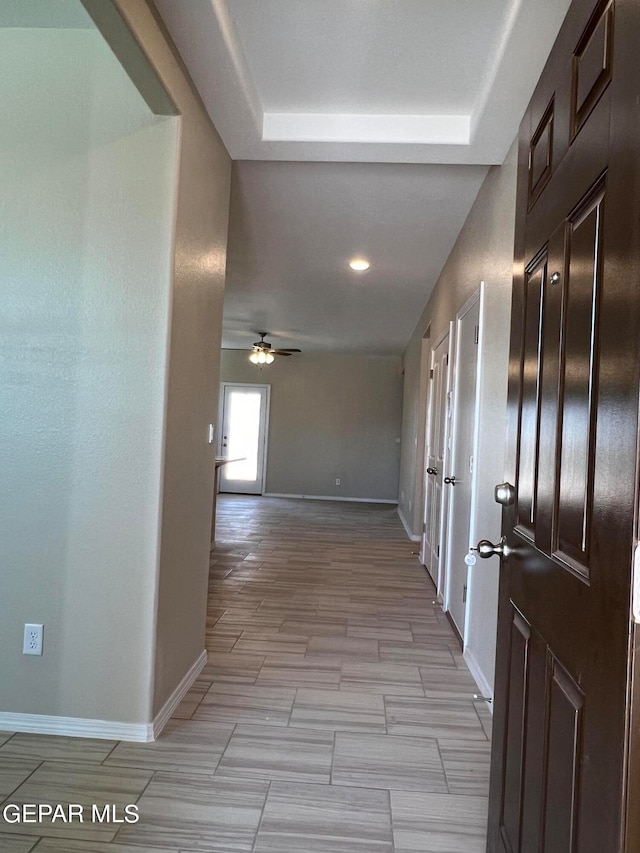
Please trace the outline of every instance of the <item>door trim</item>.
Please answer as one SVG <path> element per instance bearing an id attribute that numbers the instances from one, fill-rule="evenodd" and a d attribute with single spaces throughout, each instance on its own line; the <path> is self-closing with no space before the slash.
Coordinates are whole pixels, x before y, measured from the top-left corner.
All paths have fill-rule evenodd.
<path id="1" fill-rule="evenodd" d="M 222 456 L 223 425 L 224 423 L 224 402 L 225 388 L 229 386 L 235 387 L 256 388 L 264 389 L 266 394 L 265 415 L 265 428 L 262 473 L 262 489 L 259 496 L 264 496 L 266 491 L 266 482 L 269 432 L 270 414 L 270 397 L 271 385 L 266 383 L 249 383 L 225 381 L 220 383 L 220 396 L 219 400 L 220 424 L 221 428 L 218 431 L 218 443 L 217 447 L 219 455 Z"/>
<path id="2" fill-rule="evenodd" d="M 468 543 L 469 548 L 476 540 L 478 489 L 478 479 L 477 475 L 480 425 L 480 398 L 482 361 L 481 357 L 483 337 L 485 294 L 485 284 L 484 280 L 458 311 L 452 324 L 455 329 L 455 344 L 451 374 L 454 378 L 450 388 L 453 392 L 448 442 L 453 437 L 458 417 L 457 377 L 459 365 L 459 345 L 458 324 L 478 304 L 478 338 L 476 360 L 476 368 L 473 438 L 472 442 L 473 470 L 471 474 Z M 453 490 L 449 488 L 447 498 L 447 514 L 446 547 L 444 565 L 444 585 L 443 608 L 448 614 L 450 601 L 451 555 L 451 541 L 453 533 L 451 521 L 452 503 L 454 495 Z M 473 591 L 472 582 L 473 573 L 467 567 L 467 599 L 462 637 L 463 651 L 466 643 Z M 447 445 L 447 462 L 451 461 L 452 448 Z"/>
<path id="3" fill-rule="evenodd" d="M 471 487 L 470 528 L 469 537 L 471 547 L 481 538 L 478 529 L 478 504 L 480 499 L 478 477 L 478 468 L 481 426 L 481 404 L 485 367 L 483 355 L 484 351 L 486 295 L 486 286 L 485 281 L 481 281 L 478 291 L 479 305 L 479 315 L 478 346 L 474 417 L 473 454 L 474 462 Z M 474 592 L 474 585 L 473 581 L 476 574 L 470 569 L 467 576 L 467 597 L 468 604 L 465 614 L 465 639 L 468 635 L 469 624 Z M 483 689 L 484 695 L 493 697 L 493 686 L 488 684 L 482 675 Z M 494 617 L 493 631 L 497 622 L 497 612 Z"/>
<path id="4" fill-rule="evenodd" d="M 433 385 L 430 378 L 427 405 L 425 415 L 425 436 L 424 451 L 422 463 L 423 493 L 423 501 L 421 518 L 422 522 L 422 530 L 420 536 L 420 560 L 425 566 L 424 539 L 424 528 L 426 523 L 428 484 L 426 471 L 431 447 L 430 440 L 430 432 L 434 406 Z M 434 341 L 430 348 L 430 371 L 434 370 L 434 354 L 444 341 L 449 338 L 446 380 L 446 393 L 449 394 L 451 387 L 452 361 L 455 327 L 453 321 L 449 321 L 446 331 L 442 332 Z M 444 448 L 444 464 L 448 464 L 449 446 L 449 419 L 445 418 Z M 441 581 L 442 577 L 442 558 L 438 566 L 437 599 L 441 604 L 443 600 Z M 443 528 L 443 518 L 442 507 L 445 501 L 441 499 L 440 528 L 440 543 L 445 542 L 442 538 Z"/>

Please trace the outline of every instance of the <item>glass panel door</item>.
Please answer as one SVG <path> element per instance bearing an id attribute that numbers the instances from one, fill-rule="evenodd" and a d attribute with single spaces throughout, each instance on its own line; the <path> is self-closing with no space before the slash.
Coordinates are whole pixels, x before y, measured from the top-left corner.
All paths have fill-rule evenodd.
<path id="1" fill-rule="evenodd" d="M 264 487 L 263 479 L 265 455 L 268 397 L 269 386 L 247 385 L 234 385 L 225 383 L 223 387 L 222 400 L 222 419 L 221 458 L 230 461 L 220 467 L 220 491 L 253 494 L 262 494 Z"/>

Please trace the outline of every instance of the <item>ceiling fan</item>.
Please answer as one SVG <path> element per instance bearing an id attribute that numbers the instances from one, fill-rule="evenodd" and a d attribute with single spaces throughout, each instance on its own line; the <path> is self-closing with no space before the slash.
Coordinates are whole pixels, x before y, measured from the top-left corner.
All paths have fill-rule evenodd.
<path id="1" fill-rule="evenodd" d="M 273 362 L 276 355 L 281 356 L 289 356 L 293 353 L 300 353 L 301 349 L 293 348 L 273 349 L 272 344 L 264 340 L 268 332 L 257 332 L 261 337 L 261 341 L 253 343 L 253 348 L 248 360 L 255 364 L 269 364 Z"/>

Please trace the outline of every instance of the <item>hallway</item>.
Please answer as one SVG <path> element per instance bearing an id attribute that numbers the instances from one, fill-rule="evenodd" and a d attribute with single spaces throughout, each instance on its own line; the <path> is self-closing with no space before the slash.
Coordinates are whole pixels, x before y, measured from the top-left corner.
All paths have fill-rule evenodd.
<path id="1" fill-rule="evenodd" d="M 483 853 L 488 785 L 490 713 L 472 697 L 477 688 L 464 663 L 456 640 L 433 595 L 433 587 L 404 533 L 394 507 L 384 505 L 220 496 L 218 504 L 218 546 L 211 560 L 207 645 L 210 661 L 157 742 L 151 745 L 25 735 L 0 736 L 0 795 L 4 802 L 138 803 L 141 821 L 132 825 L 38 826 L 39 842 L 32 827 L 23 826 L 20 833 L 0 822 L 0 851 L 111 853 L 198 851 L 288 853 Z"/>

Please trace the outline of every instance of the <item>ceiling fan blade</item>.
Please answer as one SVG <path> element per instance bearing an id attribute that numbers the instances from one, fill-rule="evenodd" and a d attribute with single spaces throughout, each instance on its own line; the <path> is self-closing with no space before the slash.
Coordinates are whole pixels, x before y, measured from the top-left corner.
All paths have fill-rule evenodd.
<path id="1" fill-rule="evenodd" d="M 303 352 L 299 349 L 295 348 L 282 348 L 284 349 L 273 350 L 271 351 L 276 353 L 285 354 L 298 353 Z"/>
<path id="2" fill-rule="evenodd" d="M 292 355 L 291 354 L 290 352 L 276 350 L 272 350 L 271 353 L 273 355 L 284 356 L 288 357 Z"/>

